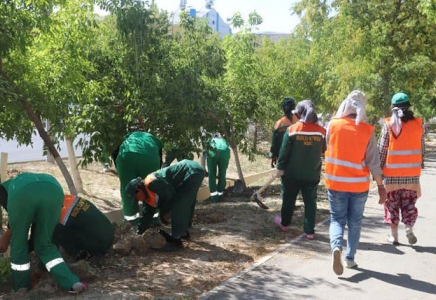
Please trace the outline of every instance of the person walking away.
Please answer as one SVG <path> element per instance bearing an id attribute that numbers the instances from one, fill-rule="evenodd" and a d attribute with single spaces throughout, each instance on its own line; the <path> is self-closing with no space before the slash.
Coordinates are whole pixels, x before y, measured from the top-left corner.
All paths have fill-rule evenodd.
<path id="1" fill-rule="evenodd" d="M 217 202 L 223 199 L 226 183 L 226 174 L 230 159 L 231 154 L 230 149 L 227 142 L 218 132 L 214 136 L 209 143 L 209 148 L 207 154 L 208 181 L 210 192 L 211 198 L 211 202 Z M 218 172 L 218 185 L 216 176 Z"/>
<path id="2" fill-rule="evenodd" d="M 120 182 L 120 190 L 124 219 L 136 226 L 139 221 L 140 215 L 138 202 L 133 200 L 126 195 L 126 185 L 133 179 L 140 177 L 144 178 L 150 173 L 159 169 L 162 163 L 162 153 L 163 143 L 157 138 L 151 134 L 146 132 L 140 132 L 136 131 L 125 136 L 124 140 L 120 145 L 116 159 L 116 167 Z"/>
<path id="3" fill-rule="evenodd" d="M 173 251 L 183 249 L 182 239 L 190 239 L 188 229 L 192 224 L 197 194 L 205 175 L 205 171 L 197 162 L 189 160 L 182 160 L 182 161 L 148 175 L 145 179 L 140 177 L 130 181 L 126 188 L 126 194 L 134 200 L 143 202 L 147 207 L 146 213 L 141 219 L 136 233 L 141 234 L 150 227 L 151 221 L 154 214 L 158 209 L 162 223 L 167 224 L 171 223 L 171 236 L 162 231 L 160 232 L 166 237 L 166 245 L 159 250 L 166 251 Z"/>
<path id="4" fill-rule="evenodd" d="M 343 265 L 341 256 L 343 239 L 345 225 L 348 225 L 347 249 L 345 256 L 345 267 L 350 268 L 358 267 L 354 259 L 358 247 L 365 204 L 367 200 L 370 183 L 370 172 L 377 183 L 380 205 L 386 200 L 386 191 L 382 182 L 382 171 L 380 165 L 380 160 L 373 127 L 365 122 L 366 118 L 365 109 L 367 99 L 363 92 L 356 90 L 349 94 L 341 104 L 334 118 L 330 121 L 327 133 L 327 149 L 325 153 L 325 185 L 327 189 L 330 206 L 330 227 L 329 231 L 332 256 L 333 271 L 338 275 L 343 274 Z"/>
<path id="5" fill-rule="evenodd" d="M 295 108 L 295 100 L 290 97 L 285 97 L 282 102 L 282 108 L 284 112 L 284 116 L 282 117 L 275 123 L 272 134 L 272 140 L 269 155 L 271 159 L 271 167 L 274 168 L 276 164 L 277 160 L 283 140 L 283 136 L 289 126 L 294 123 L 298 121 L 298 118 L 292 113 Z"/>
<path id="6" fill-rule="evenodd" d="M 413 227 L 416 222 L 418 215 L 418 211 L 416 203 L 421 194 L 420 178 L 421 170 L 424 166 L 425 146 L 425 135 L 422 125 L 422 119 L 415 117 L 413 111 L 410 110 L 411 104 L 408 95 L 404 93 L 396 93 L 391 100 L 391 104 L 392 116 L 385 119 L 378 146 L 380 154 L 381 165 L 383 169 L 384 184 L 387 192 L 387 197 L 384 207 L 387 212 L 386 219 L 390 225 L 391 231 L 388 241 L 394 245 L 398 245 L 398 226 L 400 219 L 400 210 L 401 212 L 401 221 L 405 224 L 406 230 L 406 234 L 409 244 L 415 244 L 417 239 L 413 231 Z"/>
<path id="7" fill-rule="evenodd" d="M 22 288 L 31 289 L 30 262 L 28 240 L 29 228 L 34 226 L 34 246 L 36 254 L 50 273 L 57 281 L 61 287 L 75 293 L 84 291 L 88 288 L 86 283 L 81 282 L 78 277 L 72 273 L 62 258 L 56 247 L 52 242 L 52 238 L 54 230 L 59 221 L 64 195 L 61 185 L 54 177 L 48 174 L 22 173 L 11 179 L 4 182 L 0 185 L 0 203 L 8 213 L 10 230 L 12 235 L 10 240 L 11 250 L 11 263 L 13 288 L 16 291 Z"/>
<path id="8" fill-rule="evenodd" d="M 282 201 L 281 216 L 275 216 L 275 224 L 284 231 L 289 231 L 298 193 L 301 191 L 303 199 L 305 212 L 304 217 L 304 231 L 308 239 L 314 239 L 315 235 L 315 224 L 317 205 L 317 191 L 322 165 L 322 157 L 326 149 L 325 137 L 326 131 L 322 126 L 318 125 L 318 119 L 313 101 L 305 100 L 298 103 L 294 113 L 300 120 L 288 127 L 286 133 L 284 134 L 282 146 L 278 156 L 277 169 L 284 175 L 281 177 L 282 197 Z"/>

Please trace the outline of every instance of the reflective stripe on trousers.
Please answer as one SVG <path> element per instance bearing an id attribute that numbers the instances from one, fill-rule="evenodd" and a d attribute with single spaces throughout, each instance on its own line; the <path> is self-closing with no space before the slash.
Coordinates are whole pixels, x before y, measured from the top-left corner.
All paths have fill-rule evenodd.
<path id="1" fill-rule="evenodd" d="M 124 219 L 128 220 L 126 221 L 131 221 L 136 219 L 140 217 L 139 213 L 134 214 L 136 215 L 130 216 L 124 216 Z"/>
<path id="2" fill-rule="evenodd" d="M 29 263 L 23 264 L 17 264 L 11 263 L 11 269 L 15 271 L 25 271 L 30 270 L 30 261 Z"/>
<path id="3" fill-rule="evenodd" d="M 48 271 L 50 272 L 51 269 L 57 265 L 64 262 L 65 261 L 61 258 L 58 258 L 54 259 L 46 263 L 46 265 L 45 265 Z"/>

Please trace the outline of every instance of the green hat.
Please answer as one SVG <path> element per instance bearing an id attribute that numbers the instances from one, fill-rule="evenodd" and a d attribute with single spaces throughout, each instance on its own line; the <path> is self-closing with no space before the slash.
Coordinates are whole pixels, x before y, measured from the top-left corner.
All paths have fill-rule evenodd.
<path id="1" fill-rule="evenodd" d="M 282 107 L 285 112 L 286 113 L 290 112 L 295 109 L 295 100 L 293 98 L 289 97 L 285 97 L 282 102 Z"/>
<path id="2" fill-rule="evenodd" d="M 408 104 L 406 103 L 410 104 L 409 102 L 409 98 L 407 94 L 403 93 L 397 93 L 392 97 L 391 104 L 393 105 Z"/>
<path id="3" fill-rule="evenodd" d="M 138 178 L 133 179 L 128 183 L 126 187 L 126 191 L 127 197 L 132 198 L 130 199 L 135 199 L 135 196 L 137 188 L 139 187 L 143 180 L 141 177 L 136 177 Z"/>

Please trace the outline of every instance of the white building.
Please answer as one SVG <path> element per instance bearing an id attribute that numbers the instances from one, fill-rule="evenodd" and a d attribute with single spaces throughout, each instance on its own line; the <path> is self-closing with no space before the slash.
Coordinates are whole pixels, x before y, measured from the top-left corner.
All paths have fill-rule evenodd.
<path id="1" fill-rule="evenodd" d="M 208 24 L 212 29 L 220 34 L 222 38 L 228 34 L 233 34 L 230 25 L 225 22 L 215 8 L 212 7 L 214 1 L 206 1 L 206 4 L 204 8 L 200 10 L 190 7 L 186 8 L 186 1 L 182 0 L 180 6 L 179 11 L 173 16 L 172 25 L 179 24 L 180 20 L 180 10 L 185 10 L 193 17 L 204 19 L 208 19 Z"/>

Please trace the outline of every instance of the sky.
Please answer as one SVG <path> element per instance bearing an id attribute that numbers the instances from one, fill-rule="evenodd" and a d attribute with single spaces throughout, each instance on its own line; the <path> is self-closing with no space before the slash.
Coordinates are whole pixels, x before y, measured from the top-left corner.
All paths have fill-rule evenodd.
<path id="1" fill-rule="evenodd" d="M 290 7 L 297 0 L 215 0 L 214 7 L 224 21 L 232 17 L 235 12 L 240 12 L 245 21 L 246 19 L 247 21 L 249 13 L 255 10 L 263 19 L 263 23 L 258 27 L 258 31 L 262 32 L 266 31 L 270 31 L 282 33 L 290 33 L 299 22 L 299 18 L 296 16 L 291 16 Z M 180 0 L 155 0 L 155 2 L 160 9 L 166 10 L 169 12 L 173 12 L 179 9 Z M 205 7 L 206 0 L 187 0 L 187 7 L 191 6 L 199 10 Z"/>

